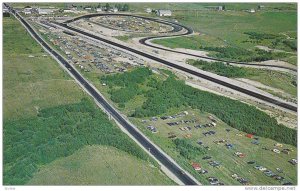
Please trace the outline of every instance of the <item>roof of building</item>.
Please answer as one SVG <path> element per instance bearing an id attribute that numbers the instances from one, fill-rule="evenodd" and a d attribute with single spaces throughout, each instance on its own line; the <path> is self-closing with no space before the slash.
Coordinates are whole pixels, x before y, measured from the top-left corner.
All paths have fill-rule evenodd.
<path id="1" fill-rule="evenodd" d="M 168 14 L 172 13 L 171 12 L 171 10 L 158 10 L 159 13 Z"/>

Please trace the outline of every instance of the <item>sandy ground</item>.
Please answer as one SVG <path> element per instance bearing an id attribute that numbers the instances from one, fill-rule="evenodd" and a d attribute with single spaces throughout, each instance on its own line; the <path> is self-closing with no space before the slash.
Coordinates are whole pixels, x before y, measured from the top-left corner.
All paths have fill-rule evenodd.
<path id="1" fill-rule="evenodd" d="M 248 84 L 250 84 L 254 86 L 259 88 L 271 90 L 275 92 L 280 93 L 286 96 L 287 97 L 288 97 L 292 98 L 293 96 L 287 93 L 282 90 L 268 86 L 263 84 L 259 82 L 248 79 L 242 78 L 235 78 L 238 80 L 244 82 Z"/>

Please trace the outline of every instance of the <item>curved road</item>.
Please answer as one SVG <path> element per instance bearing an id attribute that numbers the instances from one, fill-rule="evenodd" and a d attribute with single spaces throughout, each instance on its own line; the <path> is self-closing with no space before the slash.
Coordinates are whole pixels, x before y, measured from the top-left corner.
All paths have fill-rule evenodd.
<path id="1" fill-rule="evenodd" d="M 160 58 L 136 49 L 115 42 L 87 32 L 81 30 L 77 28 L 72 27 L 65 23 L 63 23 L 53 22 L 56 24 L 71 31 L 79 33 L 86 36 L 106 43 L 134 53 L 163 64 L 174 68 L 188 73 L 199 77 L 232 89 L 245 94 L 256 98 L 276 105 L 281 107 L 292 111 L 297 112 L 297 107 L 293 105 L 272 98 L 261 94 L 241 87 L 221 80 L 199 72 L 190 69 L 170 62 L 166 60 Z"/>
<path id="2" fill-rule="evenodd" d="M 245 62 L 241 62 L 223 59 L 220 59 L 206 56 L 202 56 L 195 54 L 178 51 L 167 48 L 159 47 L 161 46 L 156 46 L 147 42 L 148 41 L 156 39 L 172 37 L 177 37 L 189 35 L 193 33 L 193 30 L 190 28 L 178 23 L 166 20 L 141 16 L 133 15 L 129 14 L 109 13 L 97 13 L 95 14 L 90 14 L 84 15 L 68 20 L 63 23 L 67 24 L 70 23 L 74 21 L 79 20 L 83 18 L 90 18 L 100 16 L 110 16 L 108 15 L 117 16 L 129 16 L 146 19 L 149 20 L 164 24 L 170 25 L 174 28 L 171 32 L 175 33 L 180 31 L 185 28 L 185 32 L 181 34 L 176 34 L 166 35 L 147 37 L 140 39 L 139 42 L 140 43 L 146 46 L 153 48 L 171 52 L 201 58 L 209 60 L 223 62 L 230 63 L 238 65 L 264 67 L 266 67 L 284 69 L 290 70 L 297 73 L 297 69 L 296 69 L 289 67 L 275 65 L 259 64 L 249 63 Z"/>
<path id="3" fill-rule="evenodd" d="M 21 16 L 8 6 L 5 3 L 5 6 L 9 8 L 10 12 L 14 14 L 24 25 L 27 29 L 42 46 L 46 49 L 62 63 L 72 74 L 77 81 L 79 81 L 82 86 L 94 97 L 96 101 L 104 107 L 106 111 L 108 111 L 112 117 L 128 131 L 146 150 L 151 150 L 151 154 L 162 164 L 176 176 L 182 182 L 187 185 L 198 185 L 189 175 L 185 174 L 181 168 L 180 168 L 174 163 L 163 153 L 151 142 L 147 139 L 138 131 L 121 116 L 102 96 L 81 76 L 79 72 L 72 67 L 65 59 L 48 45 L 33 29 Z"/>

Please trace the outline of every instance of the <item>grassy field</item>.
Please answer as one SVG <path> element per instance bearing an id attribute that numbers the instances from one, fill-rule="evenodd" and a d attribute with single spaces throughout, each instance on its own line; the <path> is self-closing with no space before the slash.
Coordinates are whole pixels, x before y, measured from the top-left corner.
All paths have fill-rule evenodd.
<path id="1" fill-rule="evenodd" d="M 15 118 L 36 116 L 39 109 L 58 105 L 62 104 L 79 102 L 84 95 L 83 91 L 79 87 L 63 70 L 59 69 L 57 64 L 37 43 L 33 43 L 33 40 L 15 18 L 9 17 L 11 18 L 4 18 L 3 23 L 4 27 L 3 34 L 3 64 L 4 62 L 3 84 L 4 90 L 3 95 L 4 109 L 4 119 L 11 119 Z M 34 56 L 31 59 L 30 55 Z"/>
<path id="2" fill-rule="evenodd" d="M 272 49 L 279 49 L 288 52 L 288 53 L 280 55 L 276 55 L 280 60 L 284 60 L 292 64 L 296 63 L 294 59 L 296 55 L 296 51 L 290 48 L 284 41 L 289 41 L 296 44 L 297 38 L 293 35 L 297 30 L 297 12 L 288 10 L 280 12 L 276 11 L 263 11 L 252 14 L 240 11 L 222 11 L 218 12 L 214 11 L 175 11 L 172 17 L 181 23 L 192 28 L 195 32 L 199 32 L 200 36 L 181 37 L 155 40 L 152 42 L 172 48 L 185 48 L 189 49 L 202 50 L 206 47 L 220 47 L 224 46 L 229 47 L 235 47 L 251 51 L 254 51 L 257 45 L 266 46 Z M 255 40 L 251 39 L 245 32 L 255 32 L 261 34 L 265 34 L 276 35 L 276 38 L 271 39 Z M 212 53 L 210 50 L 211 56 L 216 56 L 213 51 Z"/>
<path id="3" fill-rule="evenodd" d="M 32 179 L 28 183 L 28 185 L 165 185 L 166 183 L 170 185 L 174 184 L 163 174 L 155 167 L 148 163 L 132 156 L 125 152 L 112 147 L 102 146 L 86 146 L 70 156 L 60 159 L 58 159 L 49 164 L 42 167 L 40 171 L 34 175 Z"/>
<path id="4" fill-rule="evenodd" d="M 144 118 L 140 119 L 132 118 L 131 119 L 142 131 L 165 150 L 169 154 L 177 160 L 181 165 L 185 167 L 203 183 L 208 184 L 206 178 L 212 176 L 216 177 L 227 185 L 239 185 L 239 183 L 230 176 L 235 173 L 249 181 L 251 185 L 265 185 L 267 184 L 276 185 L 280 184 L 280 182 L 264 175 L 264 173 L 258 170 L 254 169 L 255 164 L 263 166 L 277 174 L 285 177 L 286 181 L 290 181 L 294 184 L 296 184 L 297 176 L 297 168 L 289 163 L 287 161 L 297 156 L 296 148 L 290 145 L 283 145 L 283 148 L 291 148 L 295 151 L 289 155 L 281 153 L 277 154 L 269 150 L 261 149 L 265 146 L 269 149 L 277 148 L 273 145 L 277 143 L 270 139 L 259 137 L 259 145 L 255 145 L 251 143 L 254 139 L 247 138 L 245 133 L 232 128 L 214 116 L 217 121 L 217 126 L 199 129 L 196 129 L 192 126 L 200 124 L 205 124 L 211 122 L 208 117 L 210 114 L 186 108 L 189 114 L 186 116 L 175 119 L 169 119 L 165 120 L 159 119 L 156 121 L 151 121 L 150 118 Z M 207 154 L 198 156 L 193 159 L 188 160 L 181 156 L 172 140 L 168 138 L 170 132 L 177 136 L 178 139 L 185 139 L 194 146 L 199 147 L 196 142 L 200 140 L 204 143 L 201 147 L 209 146 L 210 150 L 207 150 Z M 202 175 L 194 171 L 191 166 L 191 162 L 197 162 L 201 164 L 202 168 L 208 170 L 208 174 Z M 196 118 L 197 122 L 194 124 L 182 124 L 174 126 L 170 126 L 165 123 L 170 122 L 175 122 L 183 120 L 191 120 Z M 208 164 L 208 160 L 203 160 L 203 156 L 212 156 L 212 159 L 221 163 L 221 167 L 217 168 L 213 167 Z M 234 149 L 227 149 L 224 143 L 222 144 L 217 144 L 212 141 L 227 140 L 227 143 L 230 143 L 234 145 Z M 158 132 L 156 133 L 152 133 L 146 128 L 148 125 L 152 125 L 157 128 Z M 181 108 L 167 113 L 164 115 L 173 115 L 186 110 Z M 246 154 L 246 158 L 239 158 L 233 154 L 238 151 Z M 211 130 L 215 131 L 216 135 L 204 136 L 202 133 Z M 192 127 L 192 131 L 182 131 L 178 128 L 188 126 Z M 285 173 L 277 173 L 276 168 L 282 169 Z M 249 161 L 256 161 L 256 163 L 251 165 L 246 163 Z M 190 134 L 192 138 L 185 138 L 185 134 Z M 147 122 L 143 124 L 142 120 L 146 120 Z M 231 130 L 228 132 L 225 130 L 227 129 Z"/>
<path id="5" fill-rule="evenodd" d="M 259 82 L 267 86 L 278 89 L 282 90 L 296 98 L 297 96 L 297 86 L 295 86 L 296 78 L 297 77 L 288 73 L 263 69 L 249 68 L 248 68 L 233 66 L 229 66 L 225 65 L 222 63 L 211 63 L 203 61 L 194 61 L 190 60 L 188 63 L 199 68 L 203 70 L 212 72 L 222 76 L 224 76 L 232 78 L 245 78 Z"/>
<path id="6" fill-rule="evenodd" d="M 46 167 L 57 160 L 68 161 L 70 154 L 73 161 L 80 160 L 81 154 L 92 153 L 107 159 L 114 154 L 122 161 L 112 161 L 111 165 L 116 165 L 114 170 L 117 177 L 116 182 L 110 171 L 98 171 L 96 176 L 101 175 L 105 179 L 95 179 L 95 173 L 84 174 L 87 182 L 79 182 L 83 184 L 122 184 L 128 181 L 128 184 L 175 184 L 156 168 L 149 167 L 158 165 L 113 123 L 108 118 L 64 71 L 59 66 L 57 62 L 51 59 L 29 35 L 18 21 L 12 17 L 3 19 L 3 64 L 4 86 L 3 101 L 4 123 L 3 128 L 4 140 L 4 185 L 24 185 L 34 177 L 35 184 L 51 184 L 49 177 L 39 182 L 35 181 L 40 174 L 35 175 L 41 168 Z M 71 173 L 65 180 L 61 179 L 59 184 L 76 184 L 69 179 L 83 178 L 78 174 Z M 90 166 L 82 166 L 81 170 L 86 172 L 96 164 L 89 163 Z M 131 167 L 137 164 L 135 171 L 126 171 Z M 148 177 L 137 175 L 137 171 Z M 86 148 L 87 145 L 96 145 L 90 147 L 91 149 Z M 143 172 L 143 168 L 147 169 L 147 172 Z M 136 177 L 131 180 L 127 177 Z M 80 147 L 84 149 L 77 152 Z M 98 145 L 107 145 L 102 147 Z M 88 182 L 93 179 L 93 182 Z"/>

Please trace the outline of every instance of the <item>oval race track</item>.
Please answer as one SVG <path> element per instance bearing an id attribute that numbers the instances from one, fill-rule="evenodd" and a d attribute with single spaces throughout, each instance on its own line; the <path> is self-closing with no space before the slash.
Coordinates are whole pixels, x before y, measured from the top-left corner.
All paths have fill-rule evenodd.
<path id="1" fill-rule="evenodd" d="M 88 18 L 97 16 L 110 15 L 128 15 L 126 14 L 88 14 L 90 15 L 86 15 L 75 18 L 71 20 L 69 20 L 63 23 L 54 22 L 54 23 L 71 31 L 76 32 L 94 39 L 99 40 L 106 43 L 134 53 L 163 64 L 174 68 L 188 73 L 199 77 L 232 89 L 245 94 L 256 98 L 272 104 L 276 105 L 294 112 L 297 112 L 297 107 L 293 105 L 272 98 L 261 94 L 241 87 L 221 80 L 207 75 L 173 63 L 155 56 L 149 54 L 142 51 L 138 50 L 132 48 L 101 37 L 73 27 L 68 25 L 67 23 L 70 23 L 76 20 L 78 20 L 82 18 Z M 155 20 L 159 20 L 159 22 L 164 22 L 159 19 L 150 18 L 148 19 Z M 188 29 L 187 33 L 191 32 L 191 29 L 186 28 Z M 181 25 L 179 25 L 179 27 L 184 27 Z M 153 38 L 151 37 L 146 37 L 149 38 Z M 142 17 L 140 18 L 144 18 L 146 17 Z M 174 22 L 173 25 L 175 25 Z M 166 22 L 168 21 L 163 21 Z"/>

